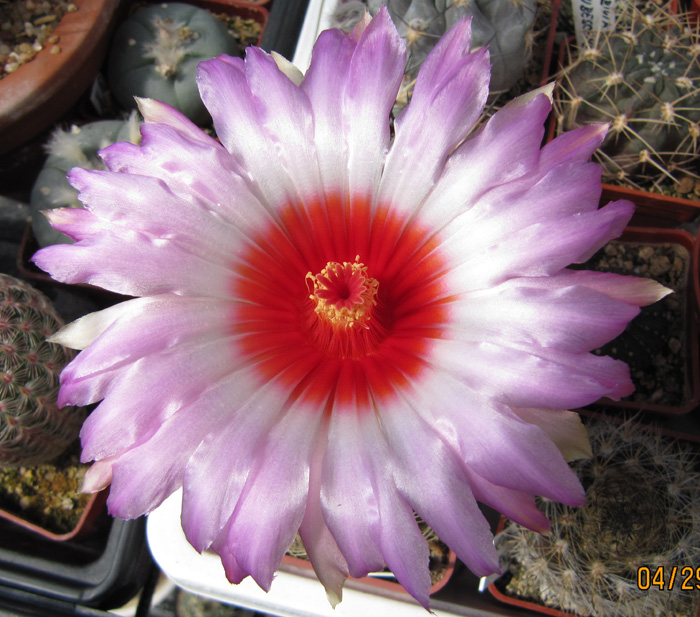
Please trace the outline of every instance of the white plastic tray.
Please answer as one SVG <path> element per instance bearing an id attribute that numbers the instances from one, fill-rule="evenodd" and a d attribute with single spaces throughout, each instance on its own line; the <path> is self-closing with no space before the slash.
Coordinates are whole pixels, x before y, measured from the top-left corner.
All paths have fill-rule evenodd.
<path id="1" fill-rule="evenodd" d="M 223 602 L 282 617 L 384 617 L 398 615 L 402 617 L 425 617 L 430 615 L 424 608 L 411 600 L 405 602 L 345 587 L 343 594 L 343 601 L 333 610 L 320 583 L 316 580 L 280 571 L 273 582 L 269 594 L 263 591 L 249 577 L 239 585 L 233 585 L 227 581 L 219 557 L 212 553 L 198 554 L 186 540 L 180 522 L 181 490 L 169 498 L 147 518 L 147 539 L 152 555 L 165 575 L 180 587 L 190 592 Z M 437 617 L 449 617 L 457 614 L 437 609 L 434 613 Z"/>

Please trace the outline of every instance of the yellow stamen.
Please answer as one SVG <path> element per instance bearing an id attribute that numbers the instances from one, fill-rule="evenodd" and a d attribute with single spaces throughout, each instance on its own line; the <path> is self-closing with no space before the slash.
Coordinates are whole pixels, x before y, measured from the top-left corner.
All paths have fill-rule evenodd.
<path id="1" fill-rule="evenodd" d="M 353 262 L 328 262 L 321 272 L 315 275 L 310 272 L 306 274 L 306 280 L 311 282 L 313 286 L 313 291 L 308 297 L 314 302 L 316 314 L 323 320 L 335 327 L 344 329 L 358 327 L 368 328 L 367 323 L 371 317 L 372 308 L 377 304 L 376 298 L 378 286 L 378 281 L 368 276 L 367 267 L 359 261 L 359 254 Z"/>

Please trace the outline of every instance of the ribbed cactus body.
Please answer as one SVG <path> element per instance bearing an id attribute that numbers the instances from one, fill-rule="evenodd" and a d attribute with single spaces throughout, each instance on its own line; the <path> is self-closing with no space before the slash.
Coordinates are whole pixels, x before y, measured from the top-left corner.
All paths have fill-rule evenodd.
<path id="1" fill-rule="evenodd" d="M 26 283 L 8 275 L 0 274 L 0 465 L 5 466 L 41 464 L 56 458 L 76 439 L 85 414 L 72 407 L 57 408 L 57 399 L 60 372 L 73 356 L 72 352 L 59 345 L 48 343 L 45 339 L 62 327 L 62 321 L 44 295 Z"/>
<path id="2" fill-rule="evenodd" d="M 536 0 L 366 0 L 370 13 L 375 14 L 382 5 L 386 5 L 399 32 L 406 42 L 408 54 L 406 72 L 394 112 L 398 113 L 408 103 L 419 70 L 428 55 L 448 29 L 461 19 L 472 18 L 472 50 L 488 45 L 492 67 L 490 89 L 492 93 L 509 90 L 523 75 L 530 56 L 531 40 L 537 5 Z M 341 3 L 335 17 L 340 23 L 349 9 L 355 2 Z"/>
<path id="3" fill-rule="evenodd" d="M 697 31 L 690 30 L 685 16 L 666 13 L 659 9 L 650 14 L 635 10 L 622 17 L 623 31 L 601 34 L 584 48 L 576 50 L 576 58 L 561 74 L 561 93 L 557 105 L 560 129 L 569 130 L 589 123 L 610 123 L 610 130 L 602 148 L 601 161 L 605 167 L 607 177 L 643 187 L 662 184 L 665 179 L 678 181 L 685 174 L 695 175 L 699 157 L 698 140 L 700 136 L 700 41 Z"/>
<path id="4" fill-rule="evenodd" d="M 700 481 L 696 458 L 685 444 L 644 430 L 629 421 L 620 427 L 602 420 L 588 425 L 593 457 L 571 464 L 586 489 L 586 506 L 573 508 L 547 500 L 541 500 L 540 507 L 551 522 L 551 533 L 540 534 L 510 522 L 496 540 L 502 567 L 512 574 L 505 591 L 520 597 L 536 598 L 538 602 L 584 617 L 666 617 L 672 615 L 697 615 L 699 592 L 694 586 L 696 569 L 700 566 Z M 693 584 L 682 585 L 682 579 L 690 574 Z M 671 584 L 671 576 L 681 577 Z"/>

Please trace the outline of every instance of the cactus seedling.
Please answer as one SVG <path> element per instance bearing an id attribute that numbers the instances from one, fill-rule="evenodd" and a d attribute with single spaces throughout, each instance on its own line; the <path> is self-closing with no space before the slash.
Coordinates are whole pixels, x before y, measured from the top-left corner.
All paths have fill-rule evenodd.
<path id="1" fill-rule="evenodd" d="M 610 130 L 599 155 L 607 178 L 634 188 L 663 190 L 663 185 L 671 185 L 675 191 L 688 192 L 680 184 L 690 182 L 690 190 L 700 178 L 696 169 L 700 158 L 700 34 L 692 27 L 687 15 L 670 13 L 666 8 L 656 8 L 644 13 L 629 3 L 628 11 L 619 18 L 623 31 L 602 34 L 575 52 L 575 58 L 560 73 L 561 89 L 555 106 L 560 130 L 569 130 L 585 124 L 603 122 L 610 122 Z"/>
<path id="2" fill-rule="evenodd" d="M 57 331 L 64 324 L 47 298 L 29 284 L 8 275 L 0 274 L 0 466 L 31 465 L 49 462 L 61 454 L 77 437 L 85 414 L 72 407 L 58 408 L 57 401 L 60 372 L 73 356 L 71 351 L 61 346 L 47 342 L 46 338 Z"/>
<path id="3" fill-rule="evenodd" d="M 696 456 L 688 452 L 687 445 L 644 429 L 630 420 L 618 426 L 603 419 L 587 425 L 594 457 L 574 462 L 573 467 L 586 489 L 587 505 L 577 509 L 542 499 L 540 506 L 551 522 L 551 531 L 542 535 L 510 522 L 496 540 L 502 567 L 513 575 L 505 590 L 510 594 L 535 599 L 540 603 L 587 617 L 664 617 L 672 615 L 693 615 L 697 612 L 698 594 L 694 578 L 700 562 L 700 485 Z M 689 571 L 693 585 L 680 584 Z M 671 585 L 674 568 L 678 579 Z"/>

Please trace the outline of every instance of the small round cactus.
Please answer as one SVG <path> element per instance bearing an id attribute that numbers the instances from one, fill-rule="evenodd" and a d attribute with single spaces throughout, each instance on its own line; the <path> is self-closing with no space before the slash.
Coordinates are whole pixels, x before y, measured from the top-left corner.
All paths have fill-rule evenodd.
<path id="1" fill-rule="evenodd" d="M 66 175 L 70 169 L 77 166 L 90 169 L 105 169 L 104 164 L 97 154 L 100 150 L 116 142 L 125 141 L 138 144 L 140 140 L 138 115 L 134 111 L 127 121 L 113 120 L 101 121 L 79 126 L 72 126 L 69 130 L 55 129 L 46 145 L 48 157 L 34 184 L 30 198 L 30 207 L 33 233 L 41 247 L 61 243 L 69 243 L 74 242 L 64 234 L 52 228 L 42 211 L 57 208 L 69 207 L 73 208 L 82 207 L 78 199 L 78 192 L 69 184 Z"/>
<path id="2" fill-rule="evenodd" d="M 184 3 L 164 3 L 145 7 L 136 12 L 119 27 L 111 45 L 108 61 L 108 78 L 110 90 L 122 106 L 129 110 L 136 107 L 134 96 L 157 99 L 173 106 L 200 125 L 208 122 L 210 117 L 200 98 L 195 79 L 198 63 L 222 54 L 238 55 L 238 45 L 225 26 L 208 11 Z"/>
<path id="3" fill-rule="evenodd" d="M 663 190 L 663 185 L 670 186 L 672 192 L 687 192 L 682 187 L 700 180 L 697 170 L 700 162 L 700 36 L 686 14 L 675 14 L 659 7 L 645 11 L 638 10 L 633 3 L 628 3 L 627 11 L 618 18 L 619 31 L 600 34 L 586 43 L 581 49 L 574 49 L 568 65 L 560 73 L 560 88 L 555 107 L 560 131 L 569 130 L 585 124 L 605 122 L 610 124 L 610 130 L 598 156 L 604 167 L 606 179 L 634 188 Z"/>
<path id="4" fill-rule="evenodd" d="M 503 570 L 513 575 L 506 587 L 507 593 L 586 617 L 660 617 L 697 614 L 698 591 L 694 586 L 696 570 L 700 565 L 700 478 L 697 468 L 697 456 L 689 452 L 688 445 L 652 432 L 629 420 L 620 425 L 602 419 L 587 424 L 594 457 L 572 463 L 586 490 L 586 506 L 573 508 L 543 499 L 539 505 L 551 522 L 551 531 L 542 535 L 511 522 L 495 539 Z M 690 571 L 692 585 L 681 585 Z"/>
<path id="5" fill-rule="evenodd" d="M 0 466 L 34 465 L 49 462 L 64 452 L 77 439 L 85 413 L 72 407 L 58 408 L 57 399 L 60 372 L 73 357 L 73 353 L 59 345 L 48 343 L 46 338 L 56 332 L 63 324 L 47 297 L 27 283 L 5 274 L 0 274 Z"/>

